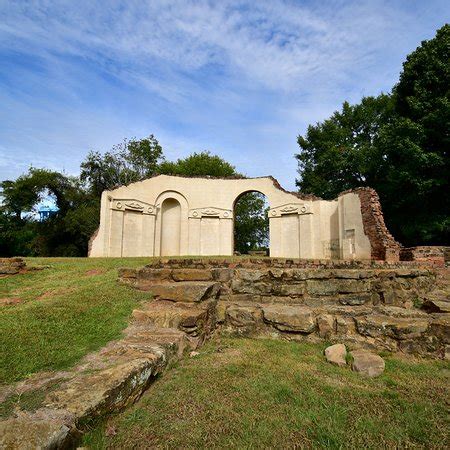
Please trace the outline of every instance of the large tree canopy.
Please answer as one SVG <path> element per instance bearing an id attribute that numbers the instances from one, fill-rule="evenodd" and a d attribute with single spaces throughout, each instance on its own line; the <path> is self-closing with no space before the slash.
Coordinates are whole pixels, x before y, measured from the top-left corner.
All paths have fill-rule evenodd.
<path id="1" fill-rule="evenodd" d="M 297 137 L 301 152 L 296 156 L 299 166 L 299 178 L 296 183 L 302 192 L 315 194 L 330 199 L 342 191 L 360 186 L 370 186 L 376 189 L 380 195 L 387 224 L 395 236 L 405 245 L 432 244 L 448 244 L 450 239 L 449 152 L 450 108 L 450 25 L 445 25 L 437 33 L 434 39 L 422 43 L 405 61 L 399 81 L 390 95 L 382 94 L 377 97 L 365 97 L 358 105 L 343 104 L 342 110 L 334 113 L 329 119 L 308 128 L 306 135 Z"/>

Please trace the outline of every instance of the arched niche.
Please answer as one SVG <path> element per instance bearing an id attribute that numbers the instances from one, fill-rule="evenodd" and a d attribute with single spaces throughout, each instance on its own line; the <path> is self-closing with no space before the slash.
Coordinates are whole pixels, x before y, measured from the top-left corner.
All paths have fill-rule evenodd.
<path id="1" fill-rule="evenodd" d="M 175 256 L 180 255 L 181 222 L 181 206 L 178 200 L 171 198 L 167 198 L 162 202 L 161 211 L 161 256 Z"/>
<path id="2" fill-rule="evenodd" d="M 155 244 L 155 256 L 169 256 L 186 255 L 188 247 L 188 203 L 185 197 L 177 191 L 165 191 L 158 196 L 155 203 L 158 210 L 156 221 Z"/>

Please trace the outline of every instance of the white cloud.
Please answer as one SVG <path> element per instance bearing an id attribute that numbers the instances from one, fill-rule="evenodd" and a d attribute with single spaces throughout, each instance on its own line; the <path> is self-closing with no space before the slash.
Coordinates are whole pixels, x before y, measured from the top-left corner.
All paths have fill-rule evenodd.
<path id="1" fill-rule="evenodd" d="M 235 163 L 241 171 L 254 175 L 271 172 L 292 188 L 294 184 L 296 166 L 291 156 L 297 151 L 295 140 L 308 124 L 327 117 L 345 100 L 358 101 L 360 97 L 388 90 L 396 80 L 403 59 L 422 39 L 431 37 L 448 15 L 445 0 L 434 0 L 428 6 L 419 1 L 379 0 L 306 2 L 293 0 L 223 1 L 190 0 L 64 1 L 37 0 L 0 3 L 0 56 L 32 59 L 34 65 L 13 61 L 15 73 L 12 82 L 0 63 L 0 144 L 0 171 L 16 172 L 27 162 L 75 170 L 88 148 L 106 149 L 123 137 L 156 133 L 172 159 L 195 150 L 210 149 Z M 273 154 L 277 155 L 277 164 L 273 164 Z"/>

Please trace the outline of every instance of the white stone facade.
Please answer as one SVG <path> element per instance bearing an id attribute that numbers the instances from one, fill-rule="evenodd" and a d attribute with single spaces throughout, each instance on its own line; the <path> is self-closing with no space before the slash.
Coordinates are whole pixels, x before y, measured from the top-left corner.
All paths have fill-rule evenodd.
<path id="1" fill-rule="evenodd" d="M 255 191 L 265 195 L 269 204 L 270 257 L 329 259 L 371 259 L 371 245 L 364 231 L 359 196 L 355 193 L 347 193 L 332 201 L 305 199 L 298 195 L 284 191 L 272 177 L 234 179 L 195 178 L 161 175 L 109 191 L 103 192 L 101 203 L 100 228 L 91 242 L 90 257 L 170 256 L 183 255 L 233 255 L 234 204 L 245 193 Z"/>

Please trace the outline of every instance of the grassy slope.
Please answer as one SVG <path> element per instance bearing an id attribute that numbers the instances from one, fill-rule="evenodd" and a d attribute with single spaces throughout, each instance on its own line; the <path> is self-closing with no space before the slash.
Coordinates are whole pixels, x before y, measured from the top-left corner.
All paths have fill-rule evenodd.
<path id="1" fill-rule="evenodd" d="M 51 265 L 46 269 L 0 279 L 0 298 L 11 297 L 19 297 L 24 301 L 20 304 L 0 307 L 0 383 L 10 382 L 24 378 L 28 375 L 41 370 L 64 369 L 74 364 L 85 354 L 101 347 L 107 342 L 120 336 L 121 330 L 125 328 L 131 312 L 139 299 L 148 298 L 148 294 L 138 292 L 117 283 L 117 268 L 125 265 L 131 267 L 144 265 L 147 260 L 142 258 L 118 259 L 33 258 L 27 260 L 27 265 Z M 92 269 L 99 269 L 105 273 L 93 275 L 85 274 Z"/>
<path id="2" fill-rule="evenodd" d="M 84 438 L 84 444 L 92 448 L 300 448 L 308 447 L 337 448 L 381 448 L 406 447 L 449 448 L 449 418 L 447 412 L 449 364 L 441 361 L 416 362 L 387 357 L 386 373 L 375 379 L 366 379 L 346 368 L 339 368 L 326 363 L 322 355 L 323 346 L 264 340 L 233 339 L 206 345 L 200 356 L 185 360 L 162 376 L 134 407 L 100 425 Z"/>

